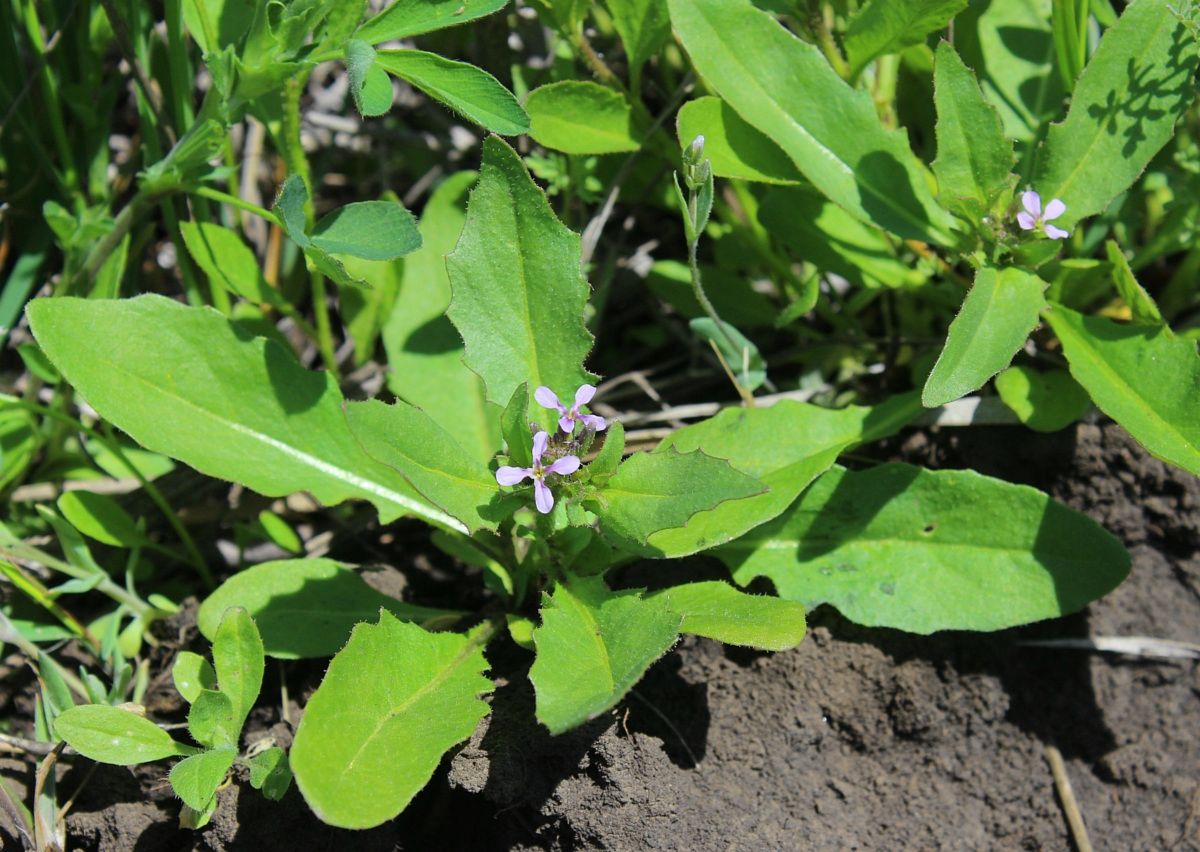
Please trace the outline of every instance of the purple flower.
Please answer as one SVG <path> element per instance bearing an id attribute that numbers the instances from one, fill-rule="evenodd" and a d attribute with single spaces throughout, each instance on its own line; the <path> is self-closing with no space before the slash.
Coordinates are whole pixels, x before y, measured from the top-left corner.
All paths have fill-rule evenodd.
<path id="1" fill-rule="evenodd" d="M 535 400 L 544 408 L 555 409 L 560 413 L 559 426 L 568 435 L 572 433 L 576 422 L 582 422 L 585 427 L 597 432 L 604 430 L 607 425 L 606 420 L 601 416 L 579 413 L 579 407 L 589 402 L 596 392 L 596 387 L 584 383 L 575 392 L 573 407 L 567 409 L 552 390 L 545 386 L 539 386 L 534 393 Z"/>
<path id="2" fill-rule="evenodd" d="M 495 474 L 498 484 L 507 486 L 516 485 L 528 477 L 534 480 L 535 502 L 538 511 L 544 514 L 550 513 L 555 499 L 544 481 L 547 472 L 564 476 L 574 473 L 581 465 L 580 459 L 573 455 L 564 456 L 546 467 L 542 466 L 542 457 L 547 448 L 549 437 L 547 431 L 539 431 L 533 438 L 532 452 L 533 464 L 531 468 L 524 468 L 512 466 L 500 466 Z"/>
<path id="3" fill-rule="evenodd" d="M 1055 239 L 1064 239 L 1069 235 L 1068 231 L 1059 228 L 1048 223 L 1065 213 L 1066 207 L 1061 199 L 1055 198 L 1049 201 L 1043 210 L 1040 196 L 1036 191 L 1029 190 L 1022 193 L 1021 198 L 1024 211 L 1017 213 L 1018 223 L 1023 230 L 1034 230 L 1040 227 L 1048 238 Z"/>

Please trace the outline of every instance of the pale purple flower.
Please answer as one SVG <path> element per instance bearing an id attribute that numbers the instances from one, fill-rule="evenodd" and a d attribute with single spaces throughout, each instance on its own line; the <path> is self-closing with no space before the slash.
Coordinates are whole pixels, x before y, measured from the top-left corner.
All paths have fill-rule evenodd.
<path id="1" fill-rule="evenodd" d="M 560 414 L 559 425 L 563 432 L 572 434 L 576 422 L 582 422 L 585 427 L 597 432 L 605 430 L 607 424 L 604 418 L 596 415 L 579 413 L 579 408 L 589 402 L 596 393 L 596 387 L 584 383 L 575 392 L 573 407 L 567 409 L 552 390 L 545 386 L 539 386 L 534 393 L 535 400 L 545 408 L 557 410 Z"/>
<path id="2" fill-rule="evenodd" d="M 1069 236 L 1069 232 L 1048 223 L 1061 216 L 1067 208 L 1061 199 L 1055 198 L 1049 201 L 1043 210 L 1040 196 L 1036 191 L 1029 190 L 1022 193 L 1021 200 L 1024 210 L 1017 214 L 1018 223 L 1023 230 L 1033 230 L 1041 228 L 1047 237 L 1054 239 L 1063 239 Z"/>
<path id="3" fill-rule="evenodd" d="M 498 484 L 508 486 L 515 485 L 527 478 L 532 478 L 534 483 L 536 509 L 543 514 L 549 513 L 553 507 L 554 499 L 549 487 L 545 483 L 545 475 L 551 473 L 566 476 L 578 470 L 581 464 L 580 459 L 574 455 L 563 456 L 548 466 L 542 466 L 542 458 L 547 448 L 549 437 L 547 431 L 540 431 L 533 437 L 532 454 L 532 467 L 526 468 L 511 466 L 502 466 L 497 469 L 496 478 Z"/>

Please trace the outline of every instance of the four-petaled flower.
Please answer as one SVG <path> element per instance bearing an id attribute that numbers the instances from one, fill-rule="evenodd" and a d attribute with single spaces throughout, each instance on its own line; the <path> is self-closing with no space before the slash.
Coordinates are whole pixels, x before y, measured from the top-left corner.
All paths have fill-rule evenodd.
<path id="1" fill-rule="evenodd" d="M 535 400 L 542 406 L 549 409 L 556 409 L 560 414 L 559 425 L 564 433 L 572 434 L 576 422 L 582 422 L 585 427 L 597 432 L 605 430 L 607 424 L 604 418 L 596 415 L 579 413 L 579 408 L 589 402 L 597 391 L 593 385 L 583 384 L 575 392 L 573 407 L 567 409 L 552 390 L 545 386 L 539 386 L 534 393 Z"/>
<path id="2" fill-rule="evenodd" d="M 544 480 L 547 473 L 553 473 L 564 476 L 574 473 L 581 465 L 580 459 L 574 455 L 563 456 L 548 466 L 542 466 L 542 457 L 547 448 L 549 437 L 547 431 L 540 431 L 533 437 L 532 454 L 532 467 L 526 468 L 511 466 L 500 466 L 495 473 L 498 484 L 508 486 L 515 485 L 527 478 L 533 478 L 535 494 L 535 503 L 539 512 L 546 514 L 553 508 L 554 498 Z"/>
<path id="3" fill-rule="evenodd" d="M 1055 239 L 1064 239 L 1069 235 L 1068 231 L 1058 228 L 1048 222 L 1059 217 L 1065 212 L 1066 206 L 1061 199 L 1055 198 L 1049 201 L 1043 210 L 1040 196 L 1036 191 L 1029 190 L 1022 193 L 1021 200 L 1024 210 L 1017 214 L 1018 223 L 1023 230 L 1034 230 L 1040 227 L 1048 238 Z"/>

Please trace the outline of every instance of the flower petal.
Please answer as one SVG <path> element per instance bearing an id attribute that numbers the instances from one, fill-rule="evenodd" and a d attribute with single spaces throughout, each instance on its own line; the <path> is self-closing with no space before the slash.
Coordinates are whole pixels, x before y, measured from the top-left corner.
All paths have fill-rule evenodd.
<path id="1" fill-rule="evenodd" d="M 1035 218 L 1040 218 L 1042 211 L 1042 206 L 1040 196 L 1037 192 L 1029 190 L 1022 193 L 1021 197 L 1022 205 L 1026 211 Z"/>
<path id="2" fill-rule="evenodd" d="M 552 464 L 546 468 L 547 471 L 564 476 L 571 474 L 578 470 L 582 464 L 578 456 L 568 455 L 557 460 Z"/>
<path id="3" fill-rule="evenodd" d="M 1061 199 L 1055 198 L 1047 203 L 1043 216 L 1044 221 L 1056 219 L 1064 213 L 1066 209 L 1065 203 Z"/>
<path id="4" fill-rule="evenodd" d="M 509 486 L 517 484 L 526 478 L 533 475 L 531 469 L 512 466 L 502 466 L 497 469 L 495 476 L 497 481 L 501 485 Z"/>
<path id="5" fill-rule="evenodd" d="M 547 447 L 549 437 L 547 432 L 543 430 L 535 434 L 532 444 L 532 455 L 535 465 L 539 463 Z"/>
<path id="6" fill-rule="evenodd" d="M 586 428 L 596 432 L 603 431 L 607 426 L 607 422 L 604 418 L 597 415 L 586 414 L 580 417 Z"/>
<path id="7" fill-rule="evenodd" d="M 561 430 L 565 433 L 569 435 L 574 431 L 575 420 L 568 414 L 560 418 L 558 422 Z"/>
<path id="8" fill-rule="evenodd" d="M 546 386 L 539 386 L 535 391 L 534 396 L 535 400 L 542 406 L 546 408 L 555 409 L 561 412 L 564 408 L 556 394 L 552 390 Z"/>
<path id="9" fill-rule="evenodd" d="M 1046 236 L 1052 239 L 1064 239 L 1069 236 L 1069 232 L 1046 222 L 1043 227 Z"/>
<path id="10" fill-rule="evenodd" d="M 1017 220 L 1020 227 L 1024 230 L 1034 230 L 1036 223 L 1034 216 L 1026 212 L 1019 212 L 1017 215 Z"/>
<path id="11" fill-rule="evenodd" d="M 543 514 L 548 514 L 553 507 L 554 499 L 550 489 L 540 480 L 535 480 L 534 484 L 535 494 L 535 502 L 537 510 Z"/>
<path id="12" fill-rule="evenodd" d="M 576 408 L 589 402 L 594 396 L 596 392 L 596 387 L 588 384 L 584 384 L 579 387 L 575 393 L 574 400 Z"/>

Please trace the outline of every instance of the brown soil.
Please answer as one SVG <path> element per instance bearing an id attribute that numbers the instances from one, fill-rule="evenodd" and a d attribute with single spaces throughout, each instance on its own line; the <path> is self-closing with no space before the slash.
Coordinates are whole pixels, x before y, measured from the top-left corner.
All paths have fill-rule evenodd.
<path id="1" fill-rule="evenodd" d="M 346 833 L 317 823 L 294 790 L 282 803 L 268 803 L 241 781 L 224 790 L 214 823 L 199 833 L 180 832 L 163 767 L 98 769 L 68 816 L 69 848 L 110 850 L 673 849 L 1073 849 L 1043 747 L 1059 748 L 1096 849 L 1127 850 L 1200 849 L 1200 670 L 1193 661 L 1160 661 L 1023 645 L 1023 640 L 1091 636 L 1148 636 L 1196 642 L 1200 634 L 1200 480 L 1151 459 L 1116 426 L 1084 425 L 1047 437 L 1008 427 L 909 433 L 880 452 L 937 468 L 964 467 L 1035 485 L 1096 519 L 1125 542 L 1134 557 L 1130 580 L 1082 614 L 998 634 L 945 633 L 930 638 L 856 627 L 825 608 L 813 614 L 811 636 L 794 652 L 765 656 L 690 638 L 658 664 L 613 715 L 557 739 L 531 723 L 533 698 L 521 674 L 529 659 L 511 651 L 496 654 L 493 671 L 504 675 L 494 699 L 494 714 L 397 821 L 370 832 Z M 59 783 L 68 796 L 86 769 L 79 766 Z M 5 778 L 29 773 L 2 761 Z M 288 726 L 275 723 L 271 732 L 286 741 Z"/>

